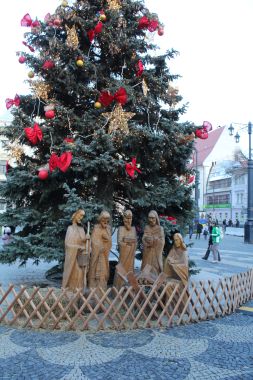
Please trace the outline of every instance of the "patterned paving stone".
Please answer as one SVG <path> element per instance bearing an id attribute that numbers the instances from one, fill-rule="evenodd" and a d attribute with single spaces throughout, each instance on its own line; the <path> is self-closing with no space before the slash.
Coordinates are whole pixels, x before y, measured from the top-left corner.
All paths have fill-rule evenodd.
<path id="1" fill-rule="evenodd" d="M 32 349 L 27 351 L 24 353 L 18 354 L 14 357 L 3 359 L 1 359 L 0 364 L 0 380 L 4 379 L 5 377 L 9 380 L 22 380 L 20 379 L 29 380 L 60 380 L 62 377 L 70 372 L 71 368 L 64 365 L 60 365 L 52 364 L 43 360 L 38 355 L 36 351 Z"/>
<path id="2" fill-rule="evenodd" d="M 155 335 L 152 330 L 144 330 L 138 331 L 139 330 L 135 331 L 118 332 L 108 333 L 103 333 L 91 334 L 87 335 L 87 339 L 94 344 L 98 344 L 104 347 L 111 347 L 113 342 L 113 348 L 123 349 L 134 348 L 142 346 L 152 341 Z"/>
<path id="3" fill-rule="evenodd" d="M 106 380 L 141 380 L 145 379 L 150 380 L 169 380 L 167 379 L 176 380 L 184 380 L 189 373 L 190 369 L 190 363 L 186 360 L 161 359 L 155 358 L 151 360 L 147 360 L 143 355 L 137 354 L 129 350 L 127 350 L 117 359 L 105 364 L 99 366 L 81 367 L 83 373 L 91 380 L 99 380 L 97 379 Z"/>
<path id="4" fill-rule="evenodd" d="M 219 328 L 214 325 L 213 323 L 209 322 L 203 322 L 193 325 L 182 326 L 171 328 L 166 329 L 163 333 L 167 335 L 176 337 L 181 338 L 199 338 L 204 337 L 208 338 L 215 337 L 219 332 Z"/>
<path id="5" fill-rule="evenodd" d="M 33 346 L 34 348 L 45 347 L 52 347 L 61 346 L 62 344 L 71 343 L 79 339 L 79 335 L 75 333 L 66 333 L 62 332 L 61 334 L 55 332 L 51 332 L 41 331 L 37 332 L 29 330 L 14 330 L 10 337 L 11 341 L 23 347 L 29 347 Z"/>

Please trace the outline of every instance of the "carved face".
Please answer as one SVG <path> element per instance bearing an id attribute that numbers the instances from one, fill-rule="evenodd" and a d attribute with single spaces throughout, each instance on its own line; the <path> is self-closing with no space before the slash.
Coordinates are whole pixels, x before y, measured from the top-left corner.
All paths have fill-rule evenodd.
<path id="1" fill-rule="evenodd" d="M 109 223 L 109 218 L 103 217 L 102 217 L 100 221 L 100 224 L 102 228 L 107 228 L 107 227 Z"/>
<path id="2" fill-rule="evenodd" d="M 129 230 L 131 228 L 132 222 L 132 217 L 131 215 L 127 215 L 126 217 L 125 215 L 123 219 L 124 225 L 126 228 L 127 229 Z"/>
<path id="3" fill-rule="evenodd" d="M 155 216 L 151 216 L 151 214 L 148 218 L 148 222 L 151 227 L 155 226 L 156 224 L 156 217 Z"/>
<path id="4" fill-rule="evenodd" d="M 176 248 L 179 248 L 181 246 L 182 242 L 179 236 L 177 235 L 175 235 L 174 238 L 174 244 Z"/>
<path id="5" fill-rule="evenodd" d="M 81 223 L 82 220 L 85 214 L 85 212 L 83 211 L 81 211 L 77 213 L 73 221 L 74 222 L 78 224 Z"/>

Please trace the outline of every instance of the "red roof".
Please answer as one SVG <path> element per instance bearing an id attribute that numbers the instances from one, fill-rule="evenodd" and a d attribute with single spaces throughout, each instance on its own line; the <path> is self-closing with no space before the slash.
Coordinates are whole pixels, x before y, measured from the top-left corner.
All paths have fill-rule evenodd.
<path id="1" fill-rule="evenodd" d="M 198 160 L 197 165 L 199 166 L 203 164 L 204 160 L 209 156 L 220 137 L 225 127 L 225 126 L 216 129 L 210 132 L 208 138 L 205 140 L 199 139 L 199 138 L 195 140 L 195 147 L 198 153 L 197 162 Z M 195 154 L 193 151 L 193 161 L 192 166 L 195 166 Z"/>

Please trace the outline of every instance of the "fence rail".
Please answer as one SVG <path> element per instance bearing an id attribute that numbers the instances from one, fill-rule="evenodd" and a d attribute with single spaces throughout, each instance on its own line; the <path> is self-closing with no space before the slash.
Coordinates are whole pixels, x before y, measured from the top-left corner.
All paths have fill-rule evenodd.
<path id="1" fill-rule="evenodd" d="M 105 290 L 99 288 L 91 289 L 85 296 L 80 289 L 73 293 L 66 289 L 30 287 L 10 285 L 6 290 L 0 285 L 0 322 L 13 326 L 40 328 L 52 330 L 56 329 L 81 331 L 86 330 L 98 331 L 99 330 L 112 329 L 116 330 L 155 327 L 167 327 L 210 319 L 232 313 L 242 304 L 253 298 L 253 269 L 247 272 L 221 279 L 217 282 L 206 280 L 196 282 L 192 281 L 187 286 L 183 286 L 181 282 L 173 281 L 162 283 L 158 281 L 152 286 L 141 285 L 137 287 L 127 286 L 123 287 L 119 290 L 113 287 Z"/>

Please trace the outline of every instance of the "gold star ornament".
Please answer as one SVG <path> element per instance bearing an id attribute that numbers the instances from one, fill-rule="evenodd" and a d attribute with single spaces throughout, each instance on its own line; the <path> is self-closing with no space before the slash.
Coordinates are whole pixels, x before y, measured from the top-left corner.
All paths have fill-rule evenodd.
<path id="1" fill-rule="evenodd" d="M 115 131 L 118 130 L 126 134 L 129 134 L 128 121 L 129 120 L 135 116 L 135 113 L 129 112 L 124 112 L 122 107 L 121 104 L 117 104 L 113 111 L 111 112 L 103 113 L 102 115 L 106 118 L 107 118 L 109 122 L 109 126 L 108 133 L 110 134 Z"/>
<path id="2" fill-rule="evenodd" d="M 120 0 L 107 0 L 108 6 L 110 11 L 111 10 L 120 10 L 122 6 Z"/>

